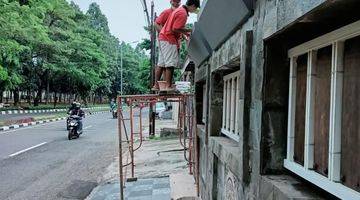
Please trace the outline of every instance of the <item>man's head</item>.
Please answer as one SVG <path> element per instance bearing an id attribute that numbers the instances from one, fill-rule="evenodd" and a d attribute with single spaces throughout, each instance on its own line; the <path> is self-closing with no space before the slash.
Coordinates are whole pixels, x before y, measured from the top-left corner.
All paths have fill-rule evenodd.
<path id="1" fill-rule="evenodd" d="M 173 9 L 175 9 L 179 7 L 181 3 L 181 0 L 170 0 L 170 3 Z"/>
<path id="2" fill-rule="evenodd" d="M 200 6 L 200 1 L 198 0 L 187 0 L 186 5 L 188 9 L 188 11 L 192 13 L 196 12 L 196 11 Z"/>

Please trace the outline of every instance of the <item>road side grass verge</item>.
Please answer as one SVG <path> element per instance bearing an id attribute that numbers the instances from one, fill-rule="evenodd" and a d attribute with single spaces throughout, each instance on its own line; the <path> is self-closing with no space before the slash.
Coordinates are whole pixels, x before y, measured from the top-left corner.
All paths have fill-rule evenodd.
<path id="1" fill-rule="evenodd" d="M 5 108 L 0 108 L 0 111 L 17 110 L 40 110 L 57 109 L 68 109 L 70 106 L 70 104 L 58 104 L 55 108 L 53 104 L 42 104 L 38 106 L 34 106 L 26 104 L 21 104 L 20 106 L 14 107 L 16 106 L 4 107 Z M 89 104 L 86 106 L 83 105 L 83 108 L 98 107 L 109 107 L 109 105 L 107 104 Z"/>
<path id="2" fill-rule="evenodd" d="M 68 114 L 66 113 L 55 113 L 51 115 L 41 115 L 30 117 L 25 118 L 21 119 L 13 120 L 4 120 L 0 121 L 0 127 L 4 126 L 8 126 L 17 124 L 28 123 L 39 121 L 43 121 L 48 120 L 61 118 L 66 117 L 68 117 Z M 102 110 L 100 108 L 99 111 L 91 111 L 94 112 L 98 112 Z"/>
<path id="3" fill-rule="evenodd" d="M 65 113 L 59 113 L 59 114 L 39 116 L 34 117 L 34 120 L 37 121 L 42 121 L 47 120 L 60 118 L 69 116 Z"/>

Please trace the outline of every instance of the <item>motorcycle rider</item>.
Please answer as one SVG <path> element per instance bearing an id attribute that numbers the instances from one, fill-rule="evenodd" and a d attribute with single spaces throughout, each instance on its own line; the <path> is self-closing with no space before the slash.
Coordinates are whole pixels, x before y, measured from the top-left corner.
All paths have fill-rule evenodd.
<path id="1" fill-rule="evenodd" d="M 73 108 L 70 112 L 70 116 L 75 115 L 79 116 L 80 118 L 78 122 L 79 124 L 79 132 L 81 132 L 83 127 L 82 118 L 85 118 L 85 113 L 81 108 L 81 104 L 79 103 L 75 103 L 75 105 L 74 110 Z"/>
<path id="2" fill-rule="evenodd" d="M 68 111 L 69 115 L 73 110 L 75 110 L 77 104 L 74 100 L 74 102 L 72 102 L 70 107 L 69 107 Z"/>
<path id="3" fill-rule="evenodd" d="M 117 118 L 117 104 L 113 98 L 110 103 L 110 112 L 112 112 L 113 118 Z"/>
<path id="4" fill-rule="evenodd" d="M 67 126 L 67 130 L 69 130 L 69 126 L 70 118 L 72 111 L 76 109 L 77 102 L 76 104 L 75 100 L 74 102 L 72 102 L 70 107 L 68 109 L 67 113 L 69 116 L 67 118 L 66 122 Z"/>
<path id="5" fill-rule="evenodd" d="M 113 98 L 110 103 L 110 108 L 112 112 L 114 109 L 116 109 L 117 106 L 115 101 Z"/>

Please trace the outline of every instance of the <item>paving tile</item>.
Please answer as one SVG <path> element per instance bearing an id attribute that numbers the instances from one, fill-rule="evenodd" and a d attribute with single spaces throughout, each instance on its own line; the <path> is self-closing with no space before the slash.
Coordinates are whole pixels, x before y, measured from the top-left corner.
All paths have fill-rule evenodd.
<path id="1" fill-rule="evenodd" d="M 154 184 L 153 187 L 154 189 L 169 188 L 170 188 L 170 183 L 160 183 L 158 184 Z"/>
<path id="2" fill-rule="evenodd" d="M 170 181 L 168 176 L 163 178 L 142 179 L 132 182 L 125 182 L 126 187 L 124 189 L 124 194 L 125 200 L 170 200 Z M 106 189 L 107 191 L 111 191 L 112 195 L 104 196 L 98 194 L 98 198 L 94 200 L 113 200 L 118 199 L 119 195 L 119 183 L 116 184 L 112 184 L 111 187 L 107 186 Z"/>
<path id="3" fill-rule="evenodd" d="M 153 179 L 138 179 L 138 181 L 136 181 L 136 185 L 151 185 L 155 182 L 154 181 Z"/>
<path id="4" fill-rule="evenodd" d="M 152 196 L 144 196 L 140 197 L 131 197 L 124 199 L 127 200 L 152 200 Z"/>
<path id="5" fill-rule="evenodd" d="M 169 177 L 164 177 L 166 178 L 158 178 L 154 179 L 153 183 L 156 184 L 169 183 Z"/>
<path id="6" fill-rule="evenodd" d="M 170 194 L 170 188 L 163 188 L 159 189 L 154 189 L 152 194 L 155 195 Z"/>
<path id="7" fill-rule="evenodd" d="M 148 190 L 152 190 L 153 189 L 153 185 L 133 185 L 133 186 L 129 188 L 130 193 L 131 192 L 138 191 Z"/>
<path id="8" fill-rule="evenodd" d="M 136 197 L 147 196 L 152 195 L 152 192 L 154 191 L 150 190 L 143 190 L 141 191 L 133 191 L 129 194 L 129 198 L 132 197 Z"/>
<path id="9" fill-rule="evenodd" d="M 170 200 L 171 196 L 170 198 L 170 194 L 166 195 L 154 195 L 152 196 L 152 200 Z"/>

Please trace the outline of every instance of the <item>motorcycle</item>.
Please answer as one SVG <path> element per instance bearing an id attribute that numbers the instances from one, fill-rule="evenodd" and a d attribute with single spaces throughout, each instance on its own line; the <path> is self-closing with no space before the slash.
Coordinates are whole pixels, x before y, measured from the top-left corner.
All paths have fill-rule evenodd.
<path id="1" fill-rule="evenodd" d="M 68 131 L 70 129 L 69 125 L 70 121 L 70 116 L 68 116 L 66 119 L 66 127 Z M 70 115 L 71 112 L 68 112 L 69 115 Z"/>
<path id="2" fill-rule="evenodd" d="M 69 117 L 68 132 L 68 138 L 69 140 L 79 138 L 83 131 L 81 126 L 80 128 L 80 124 L 79 122 L 82 118 L 80 116 L 76 115 L 73 115 Z"/>
<path id="3" fill-rule="evenodd" d="M 112 111 L 112 115 L 114 119 L 118 117 L 117 114 L 117 109 L 113 109 Z"/>

